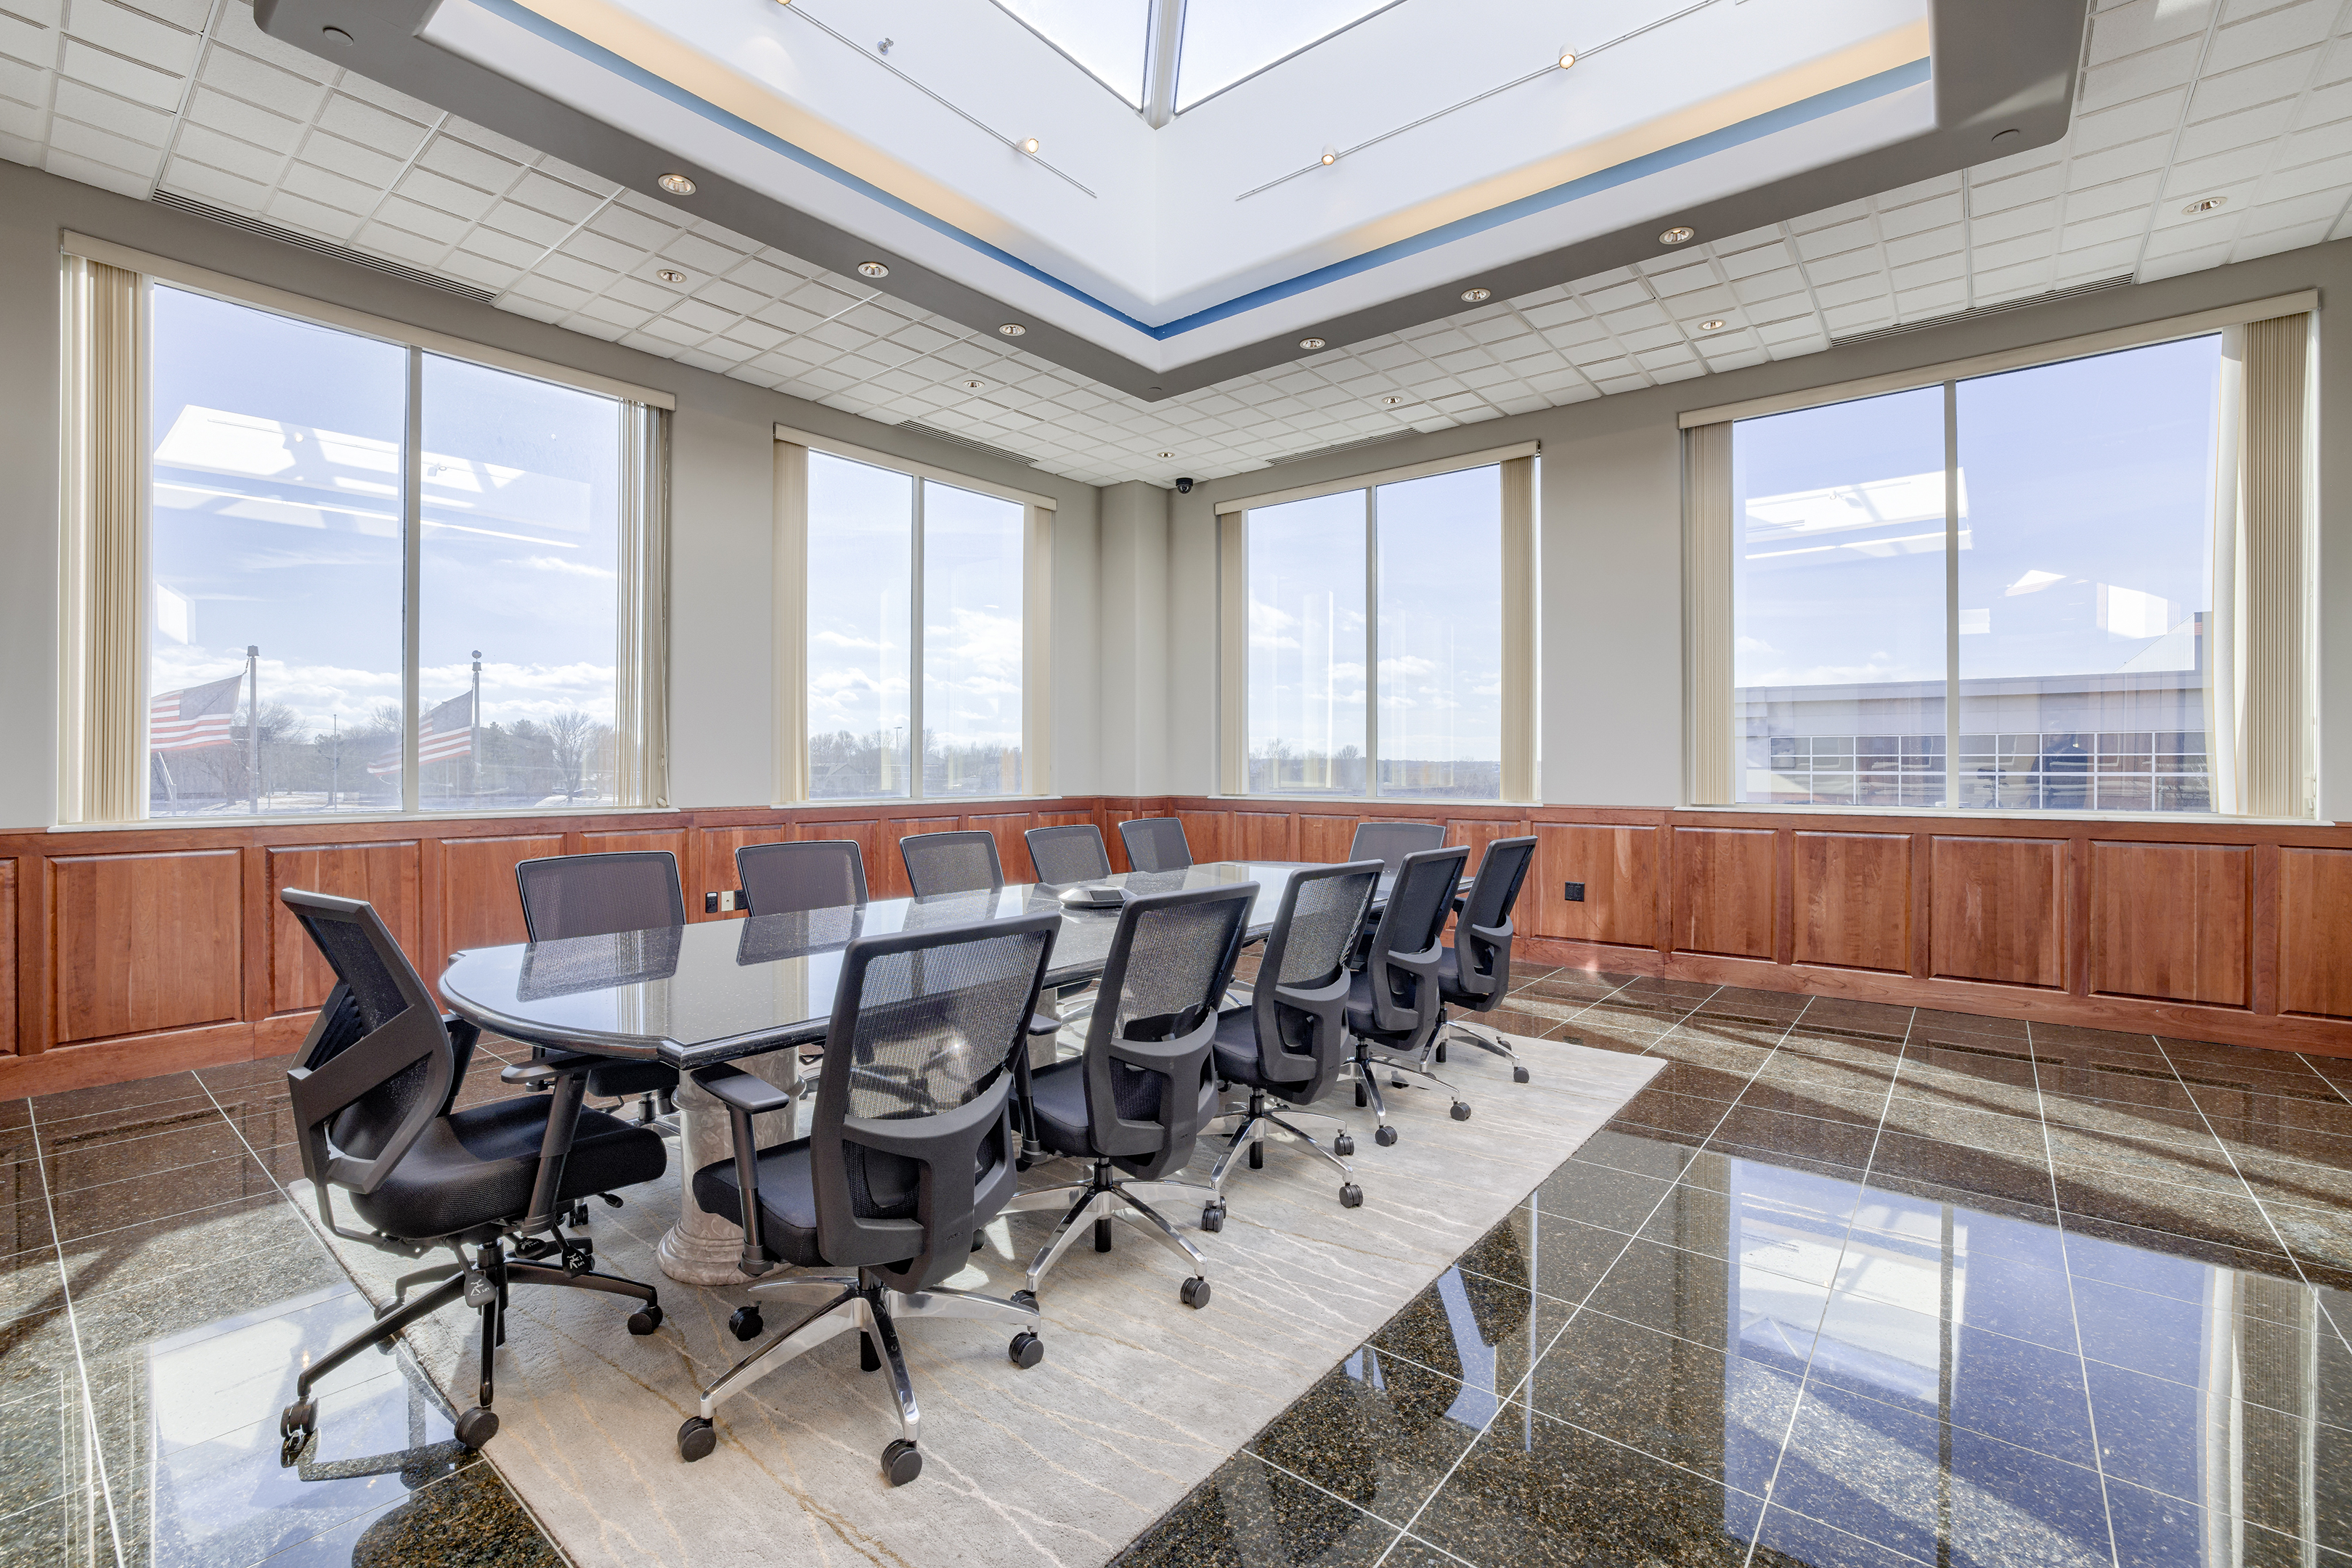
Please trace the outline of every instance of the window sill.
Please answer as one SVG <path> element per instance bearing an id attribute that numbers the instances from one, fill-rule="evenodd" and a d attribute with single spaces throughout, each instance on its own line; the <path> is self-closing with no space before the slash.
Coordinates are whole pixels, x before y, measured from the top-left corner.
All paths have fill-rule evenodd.
<path id="1" fill-rule="evenodd" d="M 170 817 L 127 821 L 51 824 L 46 831 L 59 833 L 185 830 L 213 828 L 299 827 L 485 820 L 530 820 L 552 817 L 603 817 L 674 814 L 676 807 L 591 805 L 473 810 L 422 810 L 415 812 L 363 813 L 328 812 Z"/>
<path id="2" fill-rule="evenodd" d="M 945 797 L 865 797 L 772 801 L 767 809 L 774 810 L 850 809 L 933 809 L 967 804 L 1018 804 L 1069 799 L 1059 795 L 1019 794 L 1015 795 L 973 795 Z"/>
<path id="3" fill-rule="evenodd" d="M 1376 804 L 1420 807 L 1460 807 L 1492 810 L 1527 809 L 1540 806 L 1542 801 L 1458 797 L 1364 796 L 1298 793 L 1295 794 L 1219 794 L 1208 797 L 1214 800 L 1297 805 L 1323 802 L 1344 806 Z"/>
<path id="4" fill-rule="evenodd" d="M 1819 816 L 1824 818 L 1930 818 L 1966 821 L 2005 822 L 2113 822 L 2143 825 L 2173 823 L 2215 826 L 2331 828 L 2336 823 L 2317 818 L 2237 816 L 2209 812 L 1987 810 L 1962 808 L 1801 804 L 1744 802 L 1720 805 L 1685 804 L 1674 810 L 1693 812 Z"/>

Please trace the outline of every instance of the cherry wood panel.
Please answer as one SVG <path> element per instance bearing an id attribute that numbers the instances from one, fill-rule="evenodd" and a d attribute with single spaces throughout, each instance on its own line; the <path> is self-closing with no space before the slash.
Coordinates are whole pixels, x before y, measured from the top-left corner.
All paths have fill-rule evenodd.
<path id="1" fill-rule="evenodd" d="M 740 886 L 734 858 L 737 849 L 758 844 L 791 841 L 804 835 L 787 819 L 761 827 L 700 828 L 693 832 L 690 851 L 681 866 L 688 922 L 741 917 L 741 911 L 704 912 L 707 894 L 732 892 Z M 879 824 L 826 823 L 824 831 L 810 837 L 856 837 L 855 833 L 835 830 L 856 826 L 876 827 Z M 870 853 L 866 845 L 861 841 L 861 853 Z"/>
<path id="2" fill-rule="evenodd" d="M 1223 810 L 1180 810 L 1174 813 L 1183 827 L 1192 855 L 1196 862 L 1203 862 L 1231 858 L 1229 844 L 1229 812 Z"/>
<path id="3" fill-rule="evenodd" d="M 1297 819 L 1297 858 L 1303 862 L 1329 864 L 1345 862 L 1357 828 L 1361 819 L 1355 815 L 1300 814 Z"/>
<path id="4" fill-rule="evenodd" d="M 1234 811 L 1231 820 L 1231 858 L 1250 861 L 1286 861 L 1295 859 L 1293 825 L 1295 819 L 1289 811 Z"/>
<path id="5" fill-rule="evenodd" d="M 1528 911 L 1523 927 L 1534 935 L 1596 943 L 1654 947 L 1658 940 L 1657 829 L 1651 827 L 1589 826 L 1535 823 L 1538 845 L 1536 861 L 1521 896 L 1521 907 Z M 1584 901 L 1571 904 L 1564 899 L 1565 883 L 1583 883 Z"/>
<path id="6" fill-rule="evenodd" d="M 436 978 L 450 955 L 468 948 L 515 944 L 528 940 L 513 868 L 523 860 L 564 853 L 563 835 L 549 833 L 491 838 L 452 838 L 440 841 L 438 939 L 419 967 L 427 979 Z"/>
<path id="7" fill-rule="evenodd" d="M 241 851 L 224 849 L 152 853 L 74 855 L 53 859 L 50 891 L 56 1045 L 182 1029 L 238 1019 L 243 1006 L 245 962 Z"/>
<path id="8" fill-rule="evenodd" d="M 1033 870 L 1024 836 L 1027 828 L 1036 825 L 1034 814 L 1025 811 L 1017 813 L 996 813 L 976 814 L 966 817 L 962 825 L 966 830 L 989 831 L 995 840 L 1001 868 L 1008 883 L 1031 881 Z"/>
<path id="9" fill-rule="evenodd" d="M 2281 850 L 2275 910 L 2279 959 L 2278 1007 L 2281 1012 L 2352 1019 L 2352 850 L 2288 848 Z"/>
<path id="10" fill-rule="evenodd" d="M 1676 827 L 1673 831 L 1672 935 L 1675 951 L 1769 958 L 1774 956 L 1776 832 L 1769 829 Z"/>
<path id="11" fill-rule="evenodd" d="M 1906 972 L 1911 960 L 1911 836 L 1901 834 L 1811 832 L 1793 833 L 1793 959 L 1794 963 Z"/>
<path id="12" fill-rule="evenodd" d="M 0 858 L 0 1057 L 16 1053 L 18 1021 L 18 990 L 16 935 L 17 927 L 17 860 Z"/>
<path id="13" fill-rule="evenodd" d="M 268 1011 L 272 1015 L 318 1008 L 334 987 L 333 974 L 298 920 L 278 897 L 285 889 L 294 888 L 368 901 L 421 973 L 433 972 L 421 950 L 420 842 L 414 840 L 375 843 L 269 847 L 264 850 L 268 949 Z"/>
<path id="14" fill-rule="evenodd" d="M 2067 845 L 2063 840 L 1940 836 L 1932 840 L 1929 973 L 1934 977 L 2048 988 L 2063 986 L 2066 921 L 2062 901 Z"/>
<path id="15" fill-rule="evenodd" d="M 681 860 L 681 876 L 684 873 L 683 861 L 688 850 L 688 835 L 684 829 L 664 831 L 593 831 L 579 833 L 577 853 L 602 853 L 644 852 L 667 852 Z"/>
<path id="16" fill-rule="evenodd" d="M 1527 835 L 1528 825 L 1524 820 L 1501 820 L 1484 818 L 1452 818 L 1445 822 L 1447 844 L 1465 844 L 1471 852 L 1467 863 L 1469 874 L 1475 875 L 1488 845 L 1497 840 Z"/>
<path id="17" fill-rule="evenodd" d="M 2253 849 L 2250 846 L 2168 844 L 2095 841 L 2090 846 L 2090 990 L 2098 993 L 2245 1008 L 2252 1002 L 2251 926 L 2252 908 Z"/>

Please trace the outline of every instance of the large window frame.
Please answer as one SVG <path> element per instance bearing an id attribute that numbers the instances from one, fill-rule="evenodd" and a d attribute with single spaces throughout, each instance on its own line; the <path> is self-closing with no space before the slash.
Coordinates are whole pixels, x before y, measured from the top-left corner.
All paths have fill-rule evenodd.
<path id="1" fill-rule="evenodd" d="M 2310 820 L 2317 811 L 2315 528 L 2316 291 L 2304 292 L 1681 414 L 1685 542 L 1686 799 L 1691 807 L 1774 812 L 2063 819 Z M 1956 410 L 1958 387 L 1970 381 L 2218 334 L 2224 336 L 2216 505 L 2231 549 L 2217 554 L 2212 704 L 2215 727 L 2208 741 L 2215 810 L 2202 811 L 1968 805 L 1904 806 L 1739 800 L 1740 741 L 1735 737 L 1735 425 L 1741 421 L 1940 387 L 1945 403 L 1945 696 L 1947 801 L 1956 800 L 1963 687 L 1959 585 L 1954 554 L 1963 510 Z"/>
<path id="2" fill-rule="evenodd" d="M 777 715 L 773 767 L 775 806 L 852 806 L 877 801 L 957 802 L 1039 799 L 1053 795 L 1051 642 L 1054 532 L 1057 498 L 976 477 L 972 475 L 780 424 L 774 425 L 774 671 Z M 908 711 L 916 754 L 906 794 L 813 797 L 809 735 L 809 456 L 813 453 L 884 470 L 913 481 L 919 517 L 923 483 L 929 482 L 1023 506 L 1022 616 L 1022 779 L 1015 791 L 927 793 L 921 757 L 926 682 L 923 657 L 924 571 L 919 527 L 912 569 L 909 639 L 911 682 Z"/>
<path id="3" fill-rule="evenodd" d="M 59 683 L 57 817 L 59 825 L 170 826 L 364 821 L 429 816 L 539 816 L 667 809 L 668 420 L 674 395 L 386 319 L 70 232 L 59 249 L 62 316 Z M 153 480 L 149 423 L 151 299 L 158 285 L 404 350 L 407 412 L 403 434 L 401 798 L 399 808 L 154 818 L 148 814 L 149 564 Z M 620 539 L 616 575 L 615 800 L 521 809 L 430 806 L 420 798 L 418 640 L 423 541 L 423 382 L 427 355 L 613 399 L 620 405 Z"/>
<path id="4" fill-rule="evenodd" d="M 1218 500 L 1218 791 L 1222 796 L 1288 800 L 1460 801 L 1477 805 L 1530 803 L 1539 799 L 1538 761 L 1538 479 L 1541 443 L 1528 442 L 1279 491 Z M 1491 466 L 1499 468 L 1500 793 L 1493 800 L 1381 789 L 1378 714 L 1381 692 L 1377 536 L 1374 495 L 1381 487 Z M 1360 792 L 1309 789 L 1255 794 L 1250 789 L 1248 518 L 1251 512 L 1286 504 L 1361 493 L 1366 521 L 1365 789 Z"/>

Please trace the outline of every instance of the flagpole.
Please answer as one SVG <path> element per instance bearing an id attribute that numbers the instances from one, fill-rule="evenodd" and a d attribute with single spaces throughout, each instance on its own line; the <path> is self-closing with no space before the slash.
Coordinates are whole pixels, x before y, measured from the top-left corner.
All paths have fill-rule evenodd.
<path id="1" fill-rule="evenodd" d="M 336 809 L 339 782 L 340 750 L 339 715 L 331 715 L 331 780 L 327 806 L 330 810 Z"/>
<path id="2" fill-rule="evenodd" d="M 481 650 L 473 650 L 472 654 L 472 692 L 469 706 L 469 739 L 468 757 L 474 802 L 478 808 L 480 770 L 479 698 L 481 663 Z"/>
<path id="3" fill-rule="evenodd" d="M 249 644 L 247 649 L 249 694 L 248 731 L 249 805 L 253 814 L 259 814 L 260 773 L 257 670 L 257 645 Z"/>

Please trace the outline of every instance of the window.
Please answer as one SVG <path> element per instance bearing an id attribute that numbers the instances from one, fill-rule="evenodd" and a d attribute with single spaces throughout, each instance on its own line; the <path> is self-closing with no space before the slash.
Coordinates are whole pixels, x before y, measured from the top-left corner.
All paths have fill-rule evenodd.
<path id="1" fill-rule="evenodd" d="M 92 761 L 80 820 L 613 807 L 656 800 L 654 685 L 659 665 L 658 425 L 645 404 L 113 267 L 83 263 L 84 284 L 109 274 L 145 339 L 143 387 L 136 357 L 93 352 L 85 397 L 144 399 L 146 442 L 112 460 L 136 472 L 147 506 L 79 520 L 85 534 L 117 528 L 133 549 L 102 555 L 87 547 L 82 666 L 125 668 L 113 706 L 138 691 L 122 758 Z M 133 605 L 117 637 L 91 632 Z M 110 808 L 98 787 L 118 773 Z"/>
<path id="2" fill-rule="evenodd" d="M 1033 638 L 1031 574 L 1039 563 L 1030 544 L 1033 517 L 1045 516 L 1043 507 L 879 462 L 786 444 L 787 462 L 803 470 L 806 580 L 793 589 L 805 597 L 805 798 L 813 800 L 993 796 L 1036 792 L 1044 785 L 1032 763 L 1031 737 L 1039 716 L 1026 691 Z"/>
<path id="3" fill-rule="evenodd" d="M 1722 568 L 1729 618 L 1727 801 L 1982 810 L 2299 814 L 2314 807 L 2305 730 L 2302 462 L 2307 317 L 2296 315 L 1865 397 L 1693 428 L 1695 507 L 1719 493 L 1731 549 Z M 1718 486 L 1706 472 L 1728 431 L 1727 474 Z M 1705 533 L 1695 535 L 1695 577 L 1710 577 Z M 1696 712 L 1706 716 L 1706 650 L 1694 645 L 1701 668 Z M 2257 484 L 2259 463 L 2285 482 Z"/>
<path id="4" fill-rule="evenodd" d="M 1532 456 L 1428 474 L 1414 474 L 1342 491 L 1239 506 L 1229 516 L 1225 548 L 1239 561 L 1238 583 L 1228 591 L 1228 657 L 1238 674 L 1226 697 L 1243 709 L 1226 741 L 1241 757 L 1226 785 L 1231 792 L 1495 800 L 1532 795 L 1532 639 L 1512 634 L 1532 612 Z M 1504 559 L 1517 549 L 1530 570 L 1507 575 Z"/>

